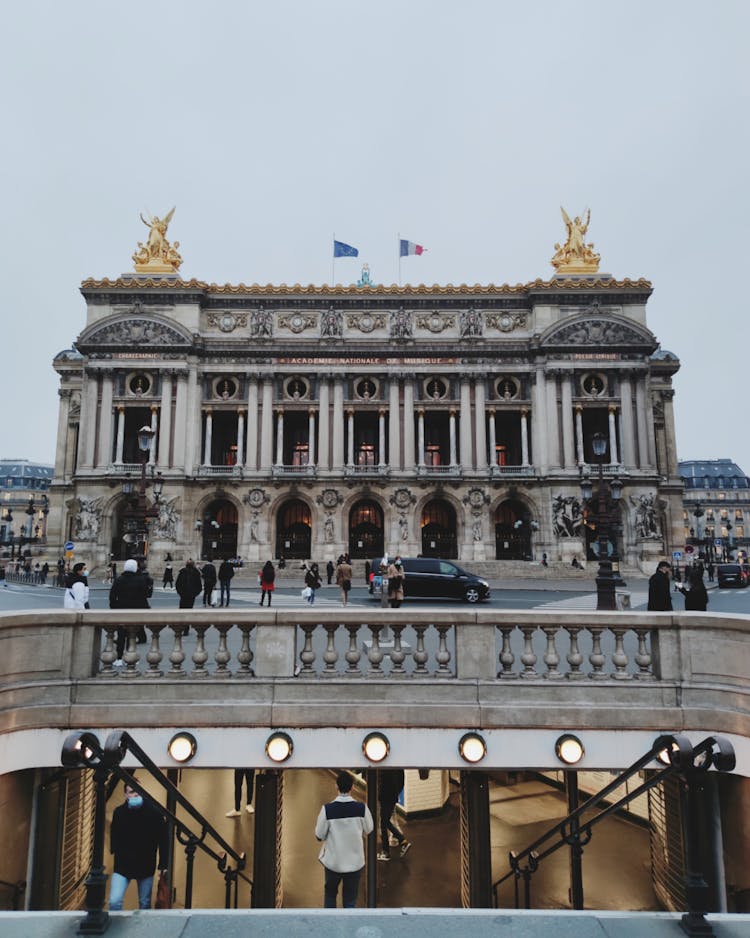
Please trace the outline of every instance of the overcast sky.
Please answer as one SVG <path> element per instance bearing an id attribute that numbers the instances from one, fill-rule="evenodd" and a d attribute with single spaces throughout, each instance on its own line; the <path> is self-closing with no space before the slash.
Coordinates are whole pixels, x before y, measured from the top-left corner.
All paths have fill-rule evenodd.
<path id="1" fill-rule="evenodd" d="M 85 304 L 77 289 L 85 277 L 115 277 L 132 269 L 131 255 L 146 233 L 138 212 L 161 214 L 177 206 L 168 236 L 180 242 L 183 276 L 219 283 L 329 283 L 332 235 L 360 248 L 360 259 L 336 261 L 336 281 L 352 283 L 366 260 L 374 282 L 391 284 L 398 277 L 396 235 L 424 244 L 427 254 L 403 260 L 404 282 L 510 284 L 551 277 L 554 242 L 564 239 L 560 205 L 573 215 L 591 207 L 590 230 L 605 273 L 653 281 L 648 325 L 683 364 L 675 380 L 678 451 L 682 459 L 732 457 L 749 474 L 747 298 L 739 289 L 748 271 L 749 71 L 750 2 L 671 0 L 504 2 L 500 0 L 304 0 L 118 3 L 31 1 L 4 6 L 0 53 L 3 103 L 1 271 L 2 279 L 1 457 L 54 461 L 58 399 L 52 358 L 72 343 L 85 325 Z"/>

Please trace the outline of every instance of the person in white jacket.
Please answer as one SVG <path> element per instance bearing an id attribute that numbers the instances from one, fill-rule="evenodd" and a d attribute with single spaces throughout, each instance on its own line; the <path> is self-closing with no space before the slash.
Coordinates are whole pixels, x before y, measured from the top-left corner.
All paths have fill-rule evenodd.
<path id="1" fill-rule="evenodd" d="M 325 869 L 324 904 L 325 908 L 336 908 L 339 883 L 343 881 L 342 904 L 344 908 L 353 908 L 356 904 L 360 875 L 365 863 L 363 837 L 370 834 L 373 829 L 373 818 L 367 805 L 352 798 L 350 794 L 354 778 L 347 772 L 340 772 L 336 780 L 338 798 L 320 808 L 315 830 L 316 838 L 323 843 L 319 858 Z"/>
<path id="2" fill-rule="evenodd" d="M 80 580 L 76 580 L 70 587 L 65 587 L 64 598 L 64 609 L 86 609 L 89 601 L 89 587 Z"/>

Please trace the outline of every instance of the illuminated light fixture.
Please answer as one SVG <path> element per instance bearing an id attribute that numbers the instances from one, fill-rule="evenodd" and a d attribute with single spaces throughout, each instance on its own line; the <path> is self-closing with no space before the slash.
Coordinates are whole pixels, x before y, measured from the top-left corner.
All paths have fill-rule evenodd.
<path id="1" fill-rule="evenodd" d="M 585 753 L 584 747 L 580 740 L 575 736 L 571 734 L 565 734 L 556 741 L 555 748 L 555 752 L 559 760 L 567 765 L 575 765 L 582 759 Z"/>
<path id="2" fill-rule="evenodd" d="M 87 731 L 70 733 L 64 743 L 61 755 L 61 763 L 67 767 L 93 767 L 99 764 L 101 751 L 98 738 L 92 733 Z"/>
<path id="3" fill-rule="evenodd" d="M 656 754 L 656 760 L 665 766 L 669 766 L 671 763 L 671 752 L 677 748 L 673 742 L 672 747 L 665 747 Z"/>
<path id="4" fill-rule="evenodd" d="M 376 763 L 380 763 L 389 755 L 390 749 L 390 743 L 387 737 L 383 734 L 379 732 L 374 732 L 367 735 L 363 741 L 362 746 L 363 753 L 370 762 Z"/>
<path id="5" fill-rule="evenodd" d="M 268 737 L 265 747 L 266 755 L 273 761 L 279 763 L 283 762 L 290 758 L 293 752 L 293 742 L 291 737 L 287 734 L 283 732 L 275 732 Z"/>
<path id="6" fill-rule="evenodd" d="M 197 749 L 197 742 L 194 736 L 190 733 L 182 731 L 173 736 L 168 745 L 168 753 L 174 761 L 181 763 L 185 763 L 191 760 L 195 756 Z"/>
<path id="7" fill-rule="evenodd" d="M 487 755 L 487 746 L 483 737 L 476 733 L 467 733 L 460 740 L 458 746 L 458 750 L 461 757 L 467 762 L 471 764 L 479 763 Z"/>

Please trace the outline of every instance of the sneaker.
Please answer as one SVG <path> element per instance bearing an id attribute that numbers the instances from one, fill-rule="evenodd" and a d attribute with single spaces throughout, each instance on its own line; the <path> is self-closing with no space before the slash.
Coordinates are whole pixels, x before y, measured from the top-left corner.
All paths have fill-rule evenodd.
<path id="1" fill-rule="evenodd" d="M 411 843 L 407 841 L 403 841 L 400 848 L 400 857 L 404 857 L 411 847 Z"/>
<path id="2" fill-rule="evenodd" d="M 117 659 L 114 663 L 114 667 L 122 667 L 123 665 L 123 659 Z"/>
<path id="3" fill-rule="evenodd" d="M 377 860 L 382 861 L 389 861 L 392 859 L 391 858 L 389 854 L 382 851 L 377 854 Z"/>
<path id="4" fill-rule="evenodd" d="M 251 803 L 246 806 L 246 811 L 251 814 L 255 811 L 254 807 Z"/>
<path id="5" fill-rule="evenodd" d="M 226 818 L 233 818 L 240 817 L 242 813 L 238 810 L 233 809 L 228 812 L 225 815 Z"/>

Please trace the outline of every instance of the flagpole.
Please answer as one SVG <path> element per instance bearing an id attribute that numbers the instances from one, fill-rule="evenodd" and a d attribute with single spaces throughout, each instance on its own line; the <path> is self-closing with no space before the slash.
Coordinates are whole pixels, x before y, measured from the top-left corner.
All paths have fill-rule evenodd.
<path id="1" fill-rule="evenodd" d="M 399 288 L 401 285 L 401 261 L 400 240 L 401 242 L 400 235 L 400 231 L 397 235 L 398 260 L 398 282 Z"/>
<path id="2" fill-rule="evenodd" d="M 335 232 L 333 233 L 332 254 L 332 267 L 331 284 L 331 288 L 333 288 L 335 281 Z"/>

